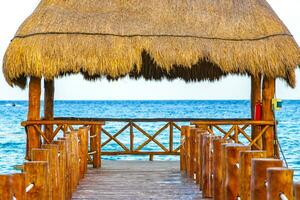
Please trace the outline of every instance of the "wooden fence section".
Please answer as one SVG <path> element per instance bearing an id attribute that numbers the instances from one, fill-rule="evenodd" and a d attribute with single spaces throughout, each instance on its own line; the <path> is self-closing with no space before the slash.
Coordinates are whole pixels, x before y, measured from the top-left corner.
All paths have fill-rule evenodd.
<path id="1" fill-rule="evenodd" d="M 267 131 L 274 128 L 276 121 L 260 121 L 243 119 L 227 120 L 223 120 L 217 120 L 207 121 L 209 120 L 201 121 L 194 121 L 190 122 L 197 127 L 204 127 L 210 134 L 219 135 L 224 139 L 230 139 L 236 143 L 244 144 L 249 146 L 255 150 L 261 150 L 265 149 L 264 135 Z M 266 141 L 269 142 L 274 143 L 274 141 Z M 253 134 L 253 130 L 257 131 Z M 222 127 L 228 128 L 226 129 Z"/>
<path id="2" fill-rule="evenodd" d="M 183 126 L 181 134 L 182 136 L 180 154 L 180 166 L 183 173 L 197 184 L 202 192 L 203 198 L 212 198 L 216 200 L 231 200 L 235 199 L 250 200 L 271 200 L 278 199 L 280 200 L 293 199 L 299 200 L 299 183 L 293 184 L 293 170 L 283 166 L 283 161 L 279 159 L 267 158 L 267 152 L 260 150 L 250 150 L 250 146 L 237 143 L 235 138 L 215 136 L 212 131 L 209 131 L 206 127 L 196 128 L 188 126 Z M 212 125 L 216 127 L 216 122 L 207 123 L 197 122 L 200 125 Z M 237 122 L 232 125 L 235 126 L 240 125 L 241 122 Z M 218 124 L 228 124 L 227 120 L 226 122 L 218 122 Z M 263 122 L 254 122 L 260 126 Z M 246 124 L 254 124 L 251 122 L 243 122 Z M 262 124 L 269 124 L 265 122 Z"/>
<path id="3" fill-rule="evenodd" d="M 87 171 L 88 149 L 88 127 L 83 127 L 78 130 L 74 130 L 66 133 L 64 137 L 59 138 L 49 144 L 45 144 L 40 148 L 31 150 L 31 161 L 24 162 L 23 169 L 23 173 L 8 175 L 0 175 L 0 199 L 7 200 L 17 199 L 18 200 L 41 200 L 56 199 L 58 200 L 71 199 L 73 193 L 76 189 L 79 182 L 84 176 Z"/>
<path id="4" fill-rule="evenodd" d="M 94 164 L 92 165 L 97 168 L 101 166 L 101 148 L 100 144 L 101 140 L 101 129 L 105 122 L 98 120 L 99 121 L 87 120 L 83 120 L 61 119 L 56 119 L 52 120 L 47 120 L 29 121 L 25 121 L 20 124 L 25 128 L 27 134 L 28 128 L 33 127 L 41 137 L 43 144 L 51 144 L 56 137 L 58 137 L 61 132 L 61 136 L 66 136 L 68 133 L 76 130 L 76 128 L 83 127 L 88 130 L 87 140 L 89 148 L 88 153 L 87 152 L 89 162 Z"/>
<path id="5" fill-rule="evenodd" d="M 54 120 L 26 121 L 21 124 L 27 129 L 32 126 L 41 136 L 46 144 L 50 144 L 60 131 L 64 134 L 75 129 L 74 126 L 84 126 L 89 129 L 90 145 L 89 155 L 93 155 L 95 162 L 95 166 L 101 165 L 101 159 L 96 159 L 102 155 L 149 155 L 151 161 L 154 155 L 180 155 L 180 140 L 181 124 L 187 125 L 192 124 L 198 127 L 205 127 L 209 133 L 222 135 L 223 139 L 231 139 L 236 143 L 243 143 L 250 146 L 253 149 L 260 150 L 264 149 L 262 139 L 267 130 L 274 128 L 275 121 L 258 121 L 247 119 L 209 119 L 187 118 L 174 119 L 168 118 L 156 118 L 146 119 L 142 118 L 130 119 L 100 118 L 55 118 Z M 148 124 L 150 123 L 159 125 L 154 132 L 150 133 L 148 128 L 143 128 L 143 124 Z M 157 138 L 165 133 L 168 143 L 163 143 Z M 137 142 L 136 137 L 138 133 L 147 139 Z M 114 127 L 114 134 L 104 123 L 104 122 Z M 123 123 L 121 127 L 117 130 L 115 124 Z M 251 129 L 258 131 L 255 135 L 251 135 Z M 120 137 L 125 137 L 127 142 L 121 141 Z M 113 148 L 108 149 L 107 147 L 114 144 Z M 152 148 L 147 147 L 152 143 Z M 106 140 L 102 139 L 104 137 L 108 138 Z"/>

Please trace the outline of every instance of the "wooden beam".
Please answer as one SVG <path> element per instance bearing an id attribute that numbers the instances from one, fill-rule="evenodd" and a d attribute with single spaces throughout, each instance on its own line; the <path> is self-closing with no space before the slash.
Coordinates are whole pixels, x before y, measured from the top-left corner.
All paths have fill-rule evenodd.
<path id="1" fill-rule="evenodd" d="M 30 78 L 29 89 L 29 97 L 28 110 L 28 114 L 27 119 L 30 120 L 40 120 L 40 106 L 41 86 L 41 78 L 32 77 Z M 27 132 L 27 138 L 26 155 L 26 159 L 30 161 L 30 150 L 33 148 L 39 148 L 41 144 L 40 137 L 40 136 L 37 130 L 33 127 L 28 127 Z"/>
<path id="2" fill-rule="evenodd" d="M 261 97 L 261 91 L 262 93 L 261 88 L 261 76 L 259 76 L 257 77 L 252 75 L 251 78 L 251 118 L 254 119 L 255 110 L 255 106 L 257 102 L 261 102 L 262 98 Z"/>
<path id="3" fill-rule="evenodd" d="M 262 101 L 262 120 L 270 120 L 274 121 L 274 114 L 272 106 L 272 99 L 274 98 L 275 90 L 275 80 L 274 78 L 270 78 L 265 76 L 263 80 Z M 267 152 L 267 157 L 273 157 L 274 155 L 274 127 L 270 127 L 263 136 L 263 146 L 264 148 Z"/>
<path id="4" fill-rule="evenodd" d="M 262 94 L 261 83 L 262 79 L 261 75 L 257 76 L 253 76 L 252 74 L 251 79 L 251 117 L 254 121 L 255 119 L 255 108 L 256 104 L 261 102 L 262 100 Z M 252 127 L 251 136 L 252 139 L 256 138 L 260 131 L 260 127 L 258 126 L 253 125 Z M 262 140 L 258 140 L 256 144 L 261 148 L 262 146 Z"/>
<path id="5" fill-rule="evenodd" d="M 44 80 L 44 119 L 47 120 L 53 120 L 54 114 L 54 89 L 55 91 L 54 84 L 54 80 Z M 45 127 L 45 134 L 49 139 L 52 135 L 53 131 L 53 125 L 48 125 L 46 126 Z"/>

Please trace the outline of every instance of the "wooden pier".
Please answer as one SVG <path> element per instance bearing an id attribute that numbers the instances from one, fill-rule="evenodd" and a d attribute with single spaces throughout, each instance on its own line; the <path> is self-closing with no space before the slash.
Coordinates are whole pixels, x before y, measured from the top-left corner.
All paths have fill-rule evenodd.
<path id="1" fill-rule="evenodd" d="M 122 199 L 126 200 L 151 199 L 182 199 L 186 200 L 191 199 L 202 199 L 202 194 L 195 183 L 180 173 L 180 163 L 176 161 L 112 161 L 104 160 L 101 169 L 89 169 L 84 179 L 80 183 L 77 190 L 73 195 L 73 199 L 101 199 L 105 200 Z"/>
<path id="2" fill-rule="evenodd" d="M 274 129 L 275 121 L 258 121 L 246 119 L 204 120 L 190 121 L 190 126 L 178 126 L 179 119 L 165 119 L 161 128 L 151 135 L 135 124 L 133 119 L 129 122 L 114 135 L 105 130 L 105 122 L 98 119 L 56 119 L 52 120 L 27 121 L 22 123 L 26 130 L 33 129 L 40 134 L 42 145 L 38 148 L 32 148 L 29 153 L 31 160 L 24 163 L 22 173 L 0 176 L 0 200 L 42 200 L 95 199 L 198 199 L 233 200 L 237 199 L 248 200 L 255 200 L 294 199 L 299 200 L 299 184 L 293 184 L 293 170 L 285 167 L 283 162 L 276 154 L 275 147 L 273 152 L 268 152 L 265 145 L 267 140 L 264 136 L 269 129 Z M 150 161 L 117 161 L 101 160 L 102 155 L 132 155 L 149 155 Z M 113 141 L 120 146 L 132 146 L 121 152 L 102 152 L 102 147 Z M 180 156 L 180 161 L 155 161 L 155 155 L 167 155 Z M 160 142 L 156 137 L 161 134 L 163 130 L 169 131 L 169 146 Z M 136 131 L 150 136 L 141 144 L 136 144 L 134 138 Z M 150 141 L 154 142 L 161 151 L 143 151 L 140 146 L 146 146 Z M 116 138 L 126 130 L 130 130 L 128 136 L 130 143 L 124 144 Z M 251 127 L 260 131 L 254 136 L 249 136 Z M 110 135 L 109 139 L 101 142 L 103 134 Z M 148 120 L 144 123 L 162 122 L 157 119 Z M 175 140 L 175 134 L 180 134 L 179 141 Z M 174 126 L 181 132 L 174 132 Z M 179 143 L 178 147 L 172 146 Z"/>

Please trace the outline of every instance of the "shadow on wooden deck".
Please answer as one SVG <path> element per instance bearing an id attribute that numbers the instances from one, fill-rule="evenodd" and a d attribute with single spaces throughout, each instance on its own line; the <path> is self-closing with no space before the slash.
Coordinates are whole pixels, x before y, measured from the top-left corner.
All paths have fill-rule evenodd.
<path id="1" fill-rule="evenodd" d="M 203 199 L 200 191 L 197 185 L 180 173 L 179 165 L 179 161 L 156 161 L 152 162 L 148 161 L 103 161 L 102 168 L 100 169 L 94 169 L 90 168 L 84 179 L 80 183 L 77 190 L 73 195 L 73 199 L 99 199 L 103 200 L 107 199 L 111 200 L 116 199 L 128 199 L 132 200 L 143 199 L 182 199 L 186 200 L 191 199 Z"/>

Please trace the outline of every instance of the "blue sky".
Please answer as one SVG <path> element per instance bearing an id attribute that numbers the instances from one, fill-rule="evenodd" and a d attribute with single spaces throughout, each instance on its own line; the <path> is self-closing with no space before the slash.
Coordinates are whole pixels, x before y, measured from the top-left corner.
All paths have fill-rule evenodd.
<path id="1" fill-rule="evenodd" d="M 56 88 L 55 99 L 82 100 L 127 100 L 144 99 L 148 100 L 155 99 L 165 99 L 169 100 L 178 99 L 249 99 L 250 93 L 250 81 L 248 77 L 229 76 L 218 82 L 210 82 L 188 83 L 178 80 L 170 82 L 166 81 L 156 82 L 152 82 L 141 80 L 134 80 L 124 79 L 117 82 L 109 82 L 105 80 L 101 80 L 94 82 L 84 81 L 80 74 L 56 80 Z M 2 66 L 2 58 L 6 48 L 13 37 L 17 29 L 26 17 L 30 15 L 40 0 L 7 0 L 5 1 L 0 1 L 0 55 L 0 62 Z M 300 1 L 296 0 L 286 0 L 282 1 L 274 0 L 267 0 L 287 26 L 300 45 L 300 26 L 299 22 L 300 18 Z M 7 100 L 11 99 L 18 100 L 26 100 L 28 91 L 9 87 L 3 77 L 2 73 L 0 73 L 0 100 Z M 284 99 L 300 99 L 300 71 L 298 68 L 297 73 L 297 85 L 296 89 L 291 89 L 283 81 L 277 81 L 277 97 Z"/>

